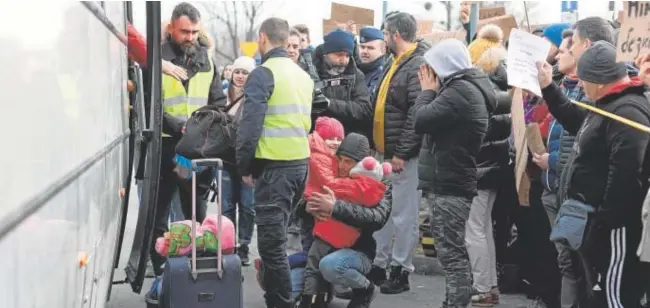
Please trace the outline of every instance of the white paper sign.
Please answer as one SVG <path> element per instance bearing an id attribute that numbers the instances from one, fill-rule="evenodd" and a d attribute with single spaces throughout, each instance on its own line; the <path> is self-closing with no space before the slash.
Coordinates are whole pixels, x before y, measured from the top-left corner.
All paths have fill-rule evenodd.
<path id="1" fill-rule="evenodd" d="M 513 29 L 510 34 L 509 39 L 507 65 L 507 75 L 509 85 L 515 87 L 528 90 L 541 97 L 541 91 L 538 78 L 537 62 L 546 61 L 548 53 L 551 47 L 551 43 L 544 39 L 537 36 L 518 29 Z"/>

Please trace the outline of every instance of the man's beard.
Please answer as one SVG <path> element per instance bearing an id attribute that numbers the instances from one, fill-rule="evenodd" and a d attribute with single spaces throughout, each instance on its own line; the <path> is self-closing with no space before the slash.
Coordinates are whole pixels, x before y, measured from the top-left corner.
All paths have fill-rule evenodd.
<path id="1" fill-rule="evenodd" d="M 330 62 L 328 58 L 324 58 L 325 69 L 327 73 L 333 76 L 337 76 L 343 73 L 348 65 L 334 65 Z"/>
<path id="2" fill-rule="evenodd" d="M 198 47 L 196 44 L 191 44 L 193 45 L 180 45 L 181 50 L 187 55 L 190 56 L 190 55 L 194 55 L 197 53 Z"/>
<path id="3" fill-rule="evenodd" d="M 184 54 L 188 56 L 192 56 L 196 54 L 198 50 L 198 42 L 197 42 L 190 44 L 184 43 L 180 43 L 171 39 L 170 41 L 180 49 Z"/>

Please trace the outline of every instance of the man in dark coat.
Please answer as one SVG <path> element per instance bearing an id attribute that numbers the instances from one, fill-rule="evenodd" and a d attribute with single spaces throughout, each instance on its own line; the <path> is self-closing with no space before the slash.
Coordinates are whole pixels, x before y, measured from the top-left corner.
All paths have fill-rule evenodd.
<path id="1" fill-rule="evenodd" d="M 440 42 L 424 55 L 427 65 L 423 66 L 419 74 L 423 90 L 416 103 L 414 128 L 417 133 L 424 135 L 419 168 L 420 187 L 432 210 L 431 226 L 439 261 L 445 270 L 447 288 L 445 301 L 446 307 L 464 308 L 469 305 L 472 291 L 472 282 L 470 264 L 465 243 L 465 230 L 473 198 L 477 195 L 477 157 L 488 128 L 489 112 L 493 112 L 496 105 L 496 99 L 493 87 L 487 75 L 480 70 L 472 67 L 468 50 L 462 42 L 454 39 L 448 39 Z"/>
<path id="2" fill-rule="evenodd" d="M 418 241 L 419 209 L 420 195 L 417 190 L 418 172 L 418 154 L 421 142 L 421 136 L 415 133 L 413 126 L 414 113 L 414 104 L 421 90 L 417 75 L 418 69 L 424 62 L 423 55 L 430 46 L 416 37 L 417 25 L 414 17 L 408 13 L 398 12 L 387 16 L 383 25 L 383 34 L 388 48 L 393 55 L 392 60 L 388 63 L 374 96 L 376 96 L 372 130 L 374 144 L 379 159 L 390 161 L 393 168 L 391 182 L 393 210 L 389 221 L 384 228 L 375 234 L 377 245 L 377 255 L 374 262 L 376 267 L 371 275 L 373 280 L 378 283 L 386 279 L 386 268 L 390 266 L 390 277 L 381 287 L 381 293 L 395 294 L 410 290 L 409 275 L 415 270 L 412 261 L 414 249 Z"/>
<path id="3" fill-rule="evenodd" d="M 370 91 L 372 97 L 381 80 L 385 62 L 386 45 L 384 41 L 383 33 L 378 29 L 370 27 L 365 27 L 360 30 L 359 35 L 359 61 L 357 64 L 358 68 L 364 73 L 366 85 Z"/>
<path id="4" fill-rule="evenodd" d="M 343 124 L 346 134 L 356 132 L 363 135 L 370 122 L 372 111 L 372 107 L 370 103 L 370 94 L 365 82 L 364 75 L 357 67 L 353 57 L 354 45 L 354 37 L 348 32 L 341 30 L 334 30 L 325 36 L 324 43 L 316 48 L 313 53 L 313 62 L 322 86 L 322 93 L 329 101 L 329 105 L 325 111 L 318 115 L 332 117 L 338 120 Z"/>

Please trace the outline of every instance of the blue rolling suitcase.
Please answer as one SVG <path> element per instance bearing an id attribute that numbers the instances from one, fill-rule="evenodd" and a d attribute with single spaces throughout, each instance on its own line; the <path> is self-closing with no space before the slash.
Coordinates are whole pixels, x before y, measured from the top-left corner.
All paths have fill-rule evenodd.
<path id="1" fill-rule="evenodd" d="M 216 257 L 197 257 L 195 244 L 192 250 L 191 258 L 185 257 L 168 258 L 164 269 L 161 294 L 158 307 L 165 308 L 243 308 L 243 283 L 240 258 L 235 254 L 223 256 L 221 249 L 221 232 L 218 236 L 218 252 Z M 193 225 L 196 225 L 196 170 L 201 167 L 217 167 L 218 195 L 217 199 L 219 218 L 217 224 L 221 231 L 221 216 L 222 210 L 221 197 L 221 186 L 223 165 L 221 159 L 198 159 L 192 161 L 192 201 L 193 205 L 192 216 Z M 196 237 L 196 228 L 193 227 L 192 241 L 194 245 Z"/>

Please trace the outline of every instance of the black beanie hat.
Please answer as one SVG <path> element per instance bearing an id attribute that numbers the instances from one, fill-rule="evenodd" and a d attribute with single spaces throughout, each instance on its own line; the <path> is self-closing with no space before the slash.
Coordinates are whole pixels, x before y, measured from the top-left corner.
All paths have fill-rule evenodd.
<path id="1" fill-rule="evenodd" d="M 345 156 L 350 158 L 358 162 L 364 158 L 370 155 L 370 148 L 368 138 L 362 135 L 355 133 L 349 133 L 343 140 L 339 148 L 338 147 L 337 155 L 341 156 Z"/>
<path id="2" fill-rule="evenodd" d="M 596 41 L 593 45 L 586 49 L 578 61 L 577 68 L 577 74 L 579 79 L 596 84 L 603 85 L 612 83 L 628 76 L 626 65 L 622 62 L 616 62 L 616 47 L 610 43 L 605 41 Z"/>

